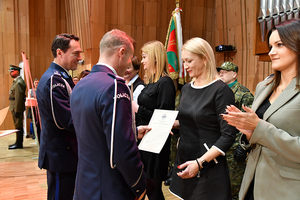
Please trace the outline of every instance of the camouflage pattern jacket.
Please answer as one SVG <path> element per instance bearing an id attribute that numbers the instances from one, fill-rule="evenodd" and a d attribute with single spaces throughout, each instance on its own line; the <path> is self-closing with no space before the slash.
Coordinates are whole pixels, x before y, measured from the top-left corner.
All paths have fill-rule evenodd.
<path id="1" fill-rule="evenodd" d="M 234 84 L 234 85 L 231 86 L 231 88 L 235 96 L 235 106 L 241 110 L 244 111 L 242 108 L 243 103 L 246 106 L 251 107 L 252 103 L 254 99 L 254 97 L 252 93 L 251 93 L 249 89 L 242 85 L 236 80 Z"/>

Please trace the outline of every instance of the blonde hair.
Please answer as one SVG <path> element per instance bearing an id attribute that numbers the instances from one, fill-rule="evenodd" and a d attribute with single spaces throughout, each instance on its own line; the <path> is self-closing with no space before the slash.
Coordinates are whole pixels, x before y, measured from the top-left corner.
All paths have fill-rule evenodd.
<path id="1" fill-rule="evenodd" d="M 205 66 L 205 69 L 207 73 L 206 82 L 211 82 L 217 77 L 219 77 L 218 73 L 216 69 L 216 65 L 214 53 L 212 48 L 208 42 L 201 38 L 197 37 L 195 37 L 185 42 L 185 43 L 182 48 L 182 49 L 197 55 L 202 59 L 208 60 Z M 194 77 L 192 81 L 194 81 L 195 78 Z"/>
<path id="2" fill-rule="evenodd" d="M 146 53 L 148 57 L 148 65 L 149 69 L 151 69 L 146 71 L 146 75 L 147 79 L 146 80 L 146 84 L 150 83 L 154 83 L 158 81 L 161 76 L 169 76 L 169 70 L 168 65 L 167 54 L 163 44 L 159 41 L 152 41 L 145 43 L 141 49 L 141 54 Z M 152 69 L 154 70 L 154 73 L 151 73 Z"/>

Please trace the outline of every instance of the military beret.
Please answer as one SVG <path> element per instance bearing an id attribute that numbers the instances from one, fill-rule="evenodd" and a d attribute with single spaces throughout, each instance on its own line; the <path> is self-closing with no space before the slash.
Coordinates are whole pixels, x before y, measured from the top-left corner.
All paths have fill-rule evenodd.
<path id="1" fill-rule="evenodd" d="M 238 72 L 238 66 L 237 66 L 231 62 L 227 62 L 229 61 L 225 62 L 219 67 L 217 67 L 217 71 L 224 70 Z"/>

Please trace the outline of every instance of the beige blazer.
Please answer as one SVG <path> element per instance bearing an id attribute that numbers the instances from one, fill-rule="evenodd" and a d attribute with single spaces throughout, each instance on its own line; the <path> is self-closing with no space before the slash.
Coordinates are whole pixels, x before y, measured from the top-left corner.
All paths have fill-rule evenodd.
<path id="1" fill-rule="evenodd" d="M 272 104 L 267 110 L 255 129 L 249 142 L 257 145 L 252 150 L 249 156 L 240 191 L 239 196 L 240 199 L 244 199 L 250 184 L 254 177 L 254 199 L 273 200 L 277 199 L 300 200 L 300 112 L 300 98 L 299 91 L 295 90 L 296 78 L 295 78 Z M 262 82 L 257 85 L 256 92 L 252 108 L 255 112 L 265 99 L 272 91 L 273 84 L 266 86 L 266 83 L 270 81 L 269 79 Z"/>

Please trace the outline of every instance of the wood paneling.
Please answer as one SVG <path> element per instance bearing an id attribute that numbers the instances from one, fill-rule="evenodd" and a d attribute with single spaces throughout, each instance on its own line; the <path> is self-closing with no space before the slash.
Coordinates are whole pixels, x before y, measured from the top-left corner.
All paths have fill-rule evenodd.
<path id="1" fill-rule="evenodd" d="M 57 0 L 2 0 L 0 3 L 0 62 L 1 69 L 0 74 L 0 109 L 1 109 L 9 105 L 8 94 L 10 88 L 13 80 L 10 76 L 8 70 L 10 64 L 18 65 L 22 60 L 21 51 L 24 51 L 28 59 L 31 70 L 32 78 L 40 78 L 50 64 L 53 59 L 51 51 L 51 43 L 55 35 L 66 31 L 65 22 L 65 11 L 59 8 L 64 8 L 64 2 Z M 9 112 L 8 115 L 0 129 L 10 129 L 14 128 L 11 115 Z"/>
<path id="2" fill-rule="evenodd" d="M 211 43 L 213 47 L 222 44 L 228 45 L 232 45 L 236 47 L 237 51 L 233 56 L 227 57 L 227 58 L 221 55 L 225 53 L 220 53 L 216 54 L 217 65 L 219 66 L 225 61 L 230 61 L 234 63 L 239 67 L 238 80 L 239 82 L 247 87 L 254 93 L 257 83 L 261 81 L 271 73 L 271 68 L 270 63 L 265 63 L 260 61 L 258 56 L 254 55 L 255 34 L 254 27 L 256 23 L 257 18 L 255 16 L 256 1 L 238 0 L 216 0 L 216 31 L 215 43 Z"/>
<path id="3" fill-rule="evenodd" d="M 18 64 L 21 60 L 21 50 L 25 51 L 29 61 L 33 78 L 39 78 L 48 67 L 53 58 L 50 50 L 52 41 L 55 35 L 64 32 L 72 33 L 79 36 L 85 62 L 72 75 L 77 75 L 84 69 L 91 69 L 93 65 L 97 63 L 99 55 L 99 43 L 103 35 L 114 27 L 125 31 L 135 39 L 137 43 L 135 53 L 140 59 L 140 50 L 143 44 L 151 40 L 158 40 L 165 44 L 166 36 L 171 14 L 175 7 L 176 0 L 49 0 L 1 0 L 0 5 L 0 62 L 1 66 L 0 75 L 0 84 L 1 88 L 0 93 L 0 109 L 8 105 L 8 93 L 12 80 L 7 72 L 8 64 Z M 245 0 L 181 0 L 179 5 L 182 10 L 181 14 L 182 20 L 183 40 L 185 41 L 193 37 L 201 37 L 208 41 L 212 47 L 222 44 L 235 46 L 237 51 L 231 54 L 215 53 L 218 67 L 225 61 L 231 61 L 239 66 L 238 81 L 254 92 L 257 83 L 262 80 L 272 72 L 270 63 L 264 62 L 268 57 L 259 57 L 254 55 L 255 49 L 257 18 L 256 8 L 258 0 L 253 1 Z M 5 122 L 5 127 L 11 126 L 11 116 L 9 116 L 10 123 Z M 143 76 L 144 72 L 142 68 L 139 75 Z"/>
<path id="4" fill-rule="evenodd" d="M 0 75 L 0 97 L 1 95 L 0 104 L 0 109 L 6 108 L 9 104 L 8 96 L 9 90 L 12 84 L 13 80 L 10 76 L 8 70 L 10 64 L 18 65 L 21 60 L 21 51 L 29 52 L 29 39 L 28 8 L 28 1 L 20 0 L 2 0 L 0 3 L 0 64 L 1 68 Z M 12 129 L 14 128 L 10 111 L 7 117 L 0 129 Z"/>

